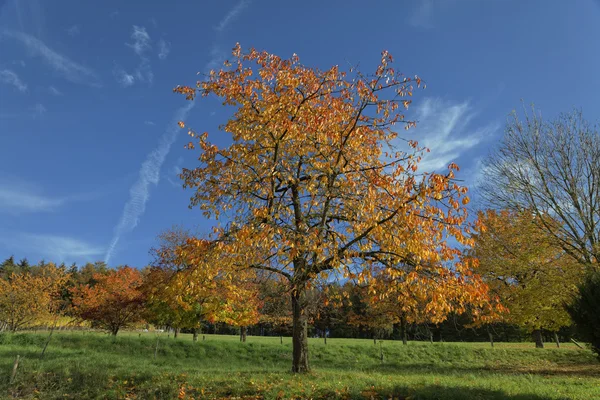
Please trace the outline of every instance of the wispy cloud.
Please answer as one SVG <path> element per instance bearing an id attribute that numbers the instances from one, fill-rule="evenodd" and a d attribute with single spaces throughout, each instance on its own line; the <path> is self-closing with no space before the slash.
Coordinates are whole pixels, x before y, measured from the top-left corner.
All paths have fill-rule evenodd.
<path id="1" fill-rule="evenodd" d="M 133 43 L 126 43 L 126 45 L 132 48 L 137 55 L 142 56 L 147 51 L 151 49 L 151 40 L 149 35 L 144 27 L 133 25 L 133 28 L 131 36 Z"/>
<path id="2" fill-rule="evenodd" d="M 50 48 L 40 40 L 30 35 L 21 32 L 9 31 L 4 31 L 2 35 L 10 37 L 18 41 L 26 47 L 32 56 L 38 56 L 55 71 L 64 78 L 72 82 L 94 86 L 101 86 L 101 81 L 95 72 L 91 69 L 75 62 Z"/>
<path id="3" fill-rule="evenodd" d="M 14 86 L 18 90 L 23 93 L 27 91 L 27 86 L 19 77 L 14 71 L 6 69 L 0 71 L 0 82 Z"/>
<path id="4" fill-rule="evenodd" d="M 173 186 L 178 188 L 182 188 L 182 183 L 180 179 L 178 179 L 179 176 L 182 172 L 183 157 L 179 156 L 175 164 L 171 169 L 169 174 L 167 175 L 167 179 L 169 183 Z"/>
<path id="5" fill-rule="evenodd" d="M 0 236 L 0 241 L 13 249 L 25 252 L 49 259 L 55 262 L 71 262 L 95 259 L 103 254 L 105 249 L 99 246 L 74 238 L 60 235 L 44 234 L 19 233 L 19 234 L 4 235 Z"/>
<path id="6" fill-rule="evenodd" d="M 149 60 L 145 58 L 143 58 L 138 66 L 134 72 L 137 80 L 141 82 L 145 82 L 149 84 L 153 83 L 154 76 Z"/>
<path id="7" fill-rule="evenodd" d="M 63 207 L 71 203 L 90 201 L 113 193 L 116 187 L 112 184 L 95 185 L 93 190 L 84 192 L 72 193 L 64 196 L 60 196 L 48 194 L 42 189 L 40 184 L 36 182 L 29 182 L 20 177 L 0 172 L 0 214 L 8 214 L 17 215 L 31 213 L 58 212 Z"/>
<path id="8" fill-rule="evenodd" d="M 73 25 L 67 29 L 67 33 L 71 36 L 73 37 L 79 35 L 80 31 L 80 29 L 78 25 Z"/>
<path id="9" fill-rule="evenodd" d="M 162 39 L 160 39 L 158 43 L 158 57 L 162 60 L 166 59 L 168 55 L 170 52 L 171 47 L 171 43 Z"/>
<path id="10" fill-rule="evenodd" d="M 0 213 L 17 214 L 43 212 L 50 212 L 56 210 L 67 202 L 67 198 L 56 198 L 44 195 L 32 187 L 14 182 L 0 181 Z"/>
<path id="11" fill-rule="evenodd" d="M 118 83 L 122 85 L 124 87 L 128 87 L 134 84 L 135 82 L 135 77 L 132 75 L 127 73 L 124 69 L 117 65 L 113 68 L 113 74 Z"/>
<path id="12" fill-rule="evenodd" d="M 455 103 L 437 98 L 427 98 L 416 106 L 417 127 L 411 130 L 419 144 L 428 148 L 432 151 L 424 155 L 423 159 L 419 166 L 419 170 L 430 172 L 446 168 L 451 162 L 455 162 L 464 152 L 468 151 L 495 134 L 499 127 L 499 123 L 493 123 L 480 127 L 473 127 L 473 120 L 477 114 L 469 102 L 461 102 Z"/>
<path id="13" fill-rule="evenodd" d="M 40 117 L 47 112 L 46 107 L 40 103 L 36 103 L 34 106 L 28 107 L 25 111 L 21 110 L 17 112 L 9 113 L 0 113 L 0 119 L 9 118 L 36 118 Z"/>
<path id="14" fill-rule="evenodd" d="M 140 217 L 145 213 L 146 204 L 150 197 L 150 191 L 151 185 L 157 186 L 160 176 L 160 170 L 171 147 L 175 141 L 180 129 L 177 125 L 177 122 L 185 119 L 195 103 L 191 102 L 176 112 L 174 119 L 168 126 L 167 130 L 160 139 L 157 148 L 148 154 L 140 169 L 138 178 L 131 188 L 129 199 L 125 205 L 123 212 L 118 224 L 115 228 L 113 238 L 105 254 L 105 261 L 108 263 L 122 235 L 131 231 L 138 225 Z"/>
<path id="15" fill-rule="evenodd" d="M 251 2 L 248 0 L 241 0 L 234 6 L 219 23 L 215 28 L 216 31 L 221 32 L 225 30 L 239 15 Z"/>
<path id="16" fill-rule="evenodd" d="M 414 11 L 410 16 L 408 21 L 411 26 L 422 28 L 433 28 L 433 0 L 420 0 L 418 5 L 416 5 Z"/>
<path id="17" fill-rule="evenodd" d="M 42 104 L 41 103 L 37 103 L 31 108 L 32 116 L 37 117 L 42 115 L 46 113 L 47 111 L 46 107 Z"/>
<path id="18" fill-rule="evenodd" d="M 54 86 L 50 86 L 48 89 L 48 90 L 52 95 L 57 96 L 62 96 L 63 94 L 62 92 L 55 87 Z"/>
<path id="19" fill-rule="evenodd" d="M 181 120 L 185 120 L 188 114 L 194 106 L 196 102 L 190 102 L 175 113 L 172 123 L 168 125 L 167 130 L 160 139 L 159 144 L 155 150 L 148 154 L 140 169 L 138 178 L 130 189 L 130 196 L 124 207 L 121 217 L 114 230 L 114 234 L 105 254 L 105 262 L 109 263 L 121 238 L 125 234 L 132 231 L 137 225 L 146 208 L 147 203 L 150 197 L 150 191 L 151 185 L 157 186 L 160 178 L 160 170 L 180 130 L 176 123 Z M 242 0 L 224 18 L 219 25 L 221 31 L 231 23 L 250 2 Z M 208 71 L 210 66 L 219 62 L 221 54 L 217 46 L 213 46 L 210 58 L 204 69 Z"/>
<path id="20" fill-rule="evenodd" d="M 146 57 L 145 53 L 152 49 L 152 41 L 145 27 L 134 25 L 133 24 L 131 36 L 132 43 L 125 43 L 125 45 L 133 49 L 140 59 L 138 66 L 130 73 L 127 72 L 117 64 L 113 70 L 113 74 L 118 83 L 125 87 L 131 86 L 137 82 L 145 82 L 152 85 L 154 79 L 154 75 L 151 67 L 150 60 Z"/>
<path id="21" fill-rule="evenodd" d="M 156 125 L 153 121 L 147 120 L 143 122 L 145 123 L 143 124 L 150 126 L 154 126 Z"/>

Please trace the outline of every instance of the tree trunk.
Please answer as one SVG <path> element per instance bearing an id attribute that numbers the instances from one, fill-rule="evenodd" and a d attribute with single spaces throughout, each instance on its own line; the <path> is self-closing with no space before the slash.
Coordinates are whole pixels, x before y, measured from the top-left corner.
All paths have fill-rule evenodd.
<path id="1" fill-rule="evenodd" d="M 303 373 L 309 371 L 308 346 L 307 333 L 307 318 L 301 302 L 301 296 L 297 289 L 292 292 L 291 296 L 293 313 L 293 326 L 292 330 L 293 342 L 293 356 L 292 373 Z"/>
<path id="2" fill-rule="evenodd" d="M 180 328 L 178 327 L 174 329 L 174 339 L 177 339 L 180 331 Z"/>
<path id="3" fill-rule="evenodd" d="M 246 326 L 242 326 L 241 328 L 240 326 L 240 342 L 246 342 L 247 332 L 247 328 Z"/>
<path id="4" fill-rule="evenodd" d="M 489 326 L 486 327 L 490 342 L 492 349 L 494 346 L 494 344 L 493 335 L 489 328 Z"/>
<path id="5" fill-rule="evenodd" d="M 199 329 L 197 328 L 196 327 L 193 331 L 193 342 L 197 342 L 198 340 L 198 333 Z"/>
<path id="6" fill-rule="evenodd" d="M 536 348 L 544 348 L 541 329 L 537 329 L 533 331 L 532 335 L 535 342 Z"/>
<path id="7" fill-rule="evenodd" d="M 559 338 L 557 332 L 552 333 L 554 334 L 554 339 L 556 344 L 559 349 L 560 347 L 560 343 Z"/>
<path id="8" fill-rule="evenodd" d="M 327 332 L 325 329 L 323 332 L 324 344 L 327 345 Z"/>
<path id="9" fill-rule="evenodd" d="M 407 324 L 406 319 L 403 315 L 400 319 L 400 324 L 401 334 L 403 345 L 407 345 Z"/>
<path id="10" fill-rule="evenodd" d="M 114 327 L 111 329 L 111 333 L 113 336 L 117 336 L 117 335 L 119 328 L 120 327 Z"/>

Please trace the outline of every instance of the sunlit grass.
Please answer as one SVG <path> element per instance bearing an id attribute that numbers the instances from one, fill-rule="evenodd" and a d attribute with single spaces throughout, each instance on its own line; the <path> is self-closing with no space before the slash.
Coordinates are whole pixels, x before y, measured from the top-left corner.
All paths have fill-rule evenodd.
<path id="1" fill-rule="evenodd" d="M 567 344 L 558 349 L 551 343 L 544 349 L 534 349 L 532 343 L 496 343 L 493 349 L 487 343 L 443 343 L 411 342 L 405 347 L 401 342 L 384 341 L 375 345 L 372 340 L 346 339 L 329 339 L 326 345 L 319 339 L 310 339 L 310 354 L 313 373 L 295 376 L 288 372 L 291 364 L 291 338 L 285 336 L 281 345 L 279 337 L 248 337 L 247 343 L 240 343 L 238 336 L 203 335 L 194 344 L 191 335 L 181 334 L 177 340 L 162 333 L 158 337 L 158 351 L 155 359 L 157 336 L 152 333 L 123 332 L 116 338 L 99 333 L 81 332 L 56 332 L 43 360 L 39 358 L 47 333 L 4 334 L 0 336 L 0 368 L 4 371 L 1 391 L 9 397 L 49 399 L 68 398 L 105 398 L 172 399 L 181 395 L 185 398 L 301 398 L 496 399 L 600 399 L 600 365 L 589 351 Z M 22 356 L 15 382 L 7 384 L 16 354 Z"/>

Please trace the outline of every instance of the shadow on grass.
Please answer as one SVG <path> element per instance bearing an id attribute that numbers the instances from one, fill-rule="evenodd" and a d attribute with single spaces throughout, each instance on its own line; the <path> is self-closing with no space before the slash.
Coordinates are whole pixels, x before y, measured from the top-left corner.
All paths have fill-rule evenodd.
<path id="1" fill-rule="evenodd" d="M 600 363 L 595 367 L 588 364 L 567 364 L 557 365 L 551 368 L 503 365 L 495 366 L 469 367 L 453 365 L 444 366 L 436 365 L 414 363 L 410 364 L 402 363 L 387 363 L 387 364 L 368 366 L 361 370 L 368 372 L 381 372 L 411 374 L 419 375 L 425 373 L 440 374 L 445 375 L 449 374 L 482 373 L 514 375 L 523 374 L 527 374 L 547 376 L 562 376 L 566 377 L 570 376 L 596 378 L 600 378 Z M 340 368 L 339 364 L 336 368 Z"/>
<path id="2" fill-rule="evenodd" d="M 554 398 L 532 394 L 523 394 L 511 395 L 503 391 L 478 388 L 452 387 L 437 385 L 416 388 L 396 387 L 390 390 L 368 390 L 358 394 L 345 398 L 350 399 L 392 399 L 403 400 L 407 399 L 438 400 L 467 400 L 471 399 L 484 400 L 553 400 Z M 336 393 L 328 393 L 319 393 L 315 399 L 333 399 L 344 398 Z"/>

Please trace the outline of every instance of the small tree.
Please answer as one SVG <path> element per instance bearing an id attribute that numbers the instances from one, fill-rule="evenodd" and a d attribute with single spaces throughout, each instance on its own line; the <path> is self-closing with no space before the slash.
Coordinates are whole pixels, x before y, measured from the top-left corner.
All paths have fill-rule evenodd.
<path id="1" fill-rule="evenodd" d="M 106 329 L 112 334 L 116 336 L 119 330 L 141 320 L 145 302 L 144 294 L 142 290 L 143 276 L 137 269 L 125 266 L 111 271 L 106 274 L 94 274 L 92 279 L 96 282 L 93 286 L 85 285 L 74 288 L 72 301 L 75 313 L 84 320 L 91 321 L 93 325 Z"/>
<path id="2" fill-rule="evenodd" d="M 61 290 L 68 278 L 64 269 L 58 268 L 53 264 L 49 263 L 40 268 L 35 275 L 30 272 L 11 273 L 8 277 L 0 280 L 0 321 L 4 322 L 12 332 L 20 329 L 44 322 L 59 314 L 62 310 Z"/>
<path id="3" fill-rule="evenodd" d="M 598 310 L 600 310 L 600 273 L 596 273 L 588 276 L 586 280 L 579 286 L 579 291 L 572 304 L 567 307 L 569 313 L 576 325 L 577 331 L 581 338 L 591 344 L 592 349 L 600 361 L 600 314 Z"/>

